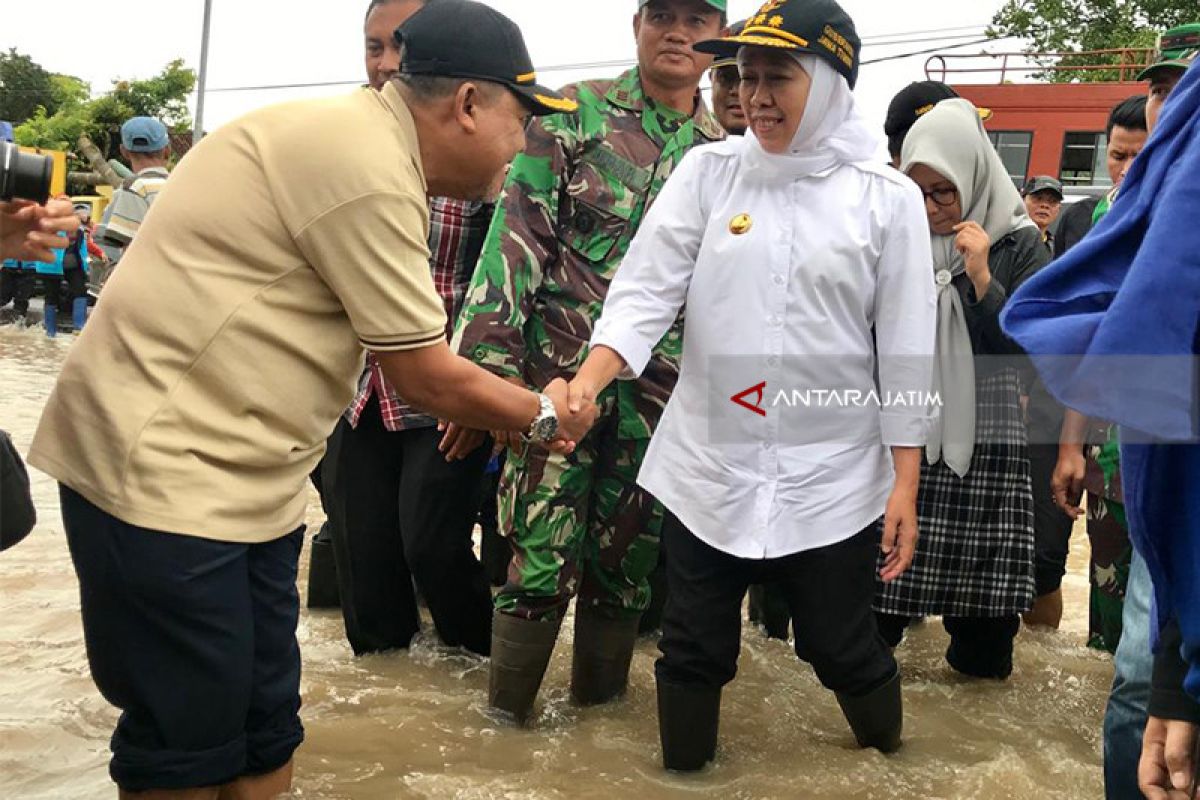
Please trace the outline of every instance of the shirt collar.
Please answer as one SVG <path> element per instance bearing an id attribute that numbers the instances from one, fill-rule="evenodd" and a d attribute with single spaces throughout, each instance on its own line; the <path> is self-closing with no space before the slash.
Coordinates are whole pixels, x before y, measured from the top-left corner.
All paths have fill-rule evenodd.
<path id="1" fill-rule="evenodd" d="M 606 100 L 611 104 L 627 110 L 640 113 L 646 111 L 647 99 L 641 83 L 639 69 L 635 67 L 621 74 L 613 83 L 606 95 Z M 692 117 L 696 128 L 702 136 L 711 141 L 724 139 L 725 134 L 716 119 L 709 111 L 699 90 L 697 90 Z"/>
<path id="2" fill-rule="evenodd" d="M 419 139 L 413 116 L 407 105 L 396 86 L 394 81 L 389 81 L 381 91 L 376 92 L 369 88 L 361 90 L 370 92 L 378 98 L 397 120 L 400 135 L 404 144 L 409 151 L 413 166 L 421 180 L 423 190 L 427 192 L 428 188 L 420 155 Z"/>
<path id="3" fill-rule="evenodd" d="M 169 176 L 169 170 L 165 167 L 159 167 L 149 167 L 141 170 L 135 175 L 138 177 L 161 177 L 165 178 Z"/>

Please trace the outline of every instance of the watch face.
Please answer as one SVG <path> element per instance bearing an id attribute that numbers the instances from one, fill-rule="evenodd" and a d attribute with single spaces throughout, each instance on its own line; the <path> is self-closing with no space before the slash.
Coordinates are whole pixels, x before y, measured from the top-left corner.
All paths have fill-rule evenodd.
<path id="1" fill-rule="evenodd" d="M 534 438 L 542 442 L 550 441 L 557 433 L 558 424 L 557 418 L 553 417 L 548 417 L 537 420 L 534 425 Z"/>

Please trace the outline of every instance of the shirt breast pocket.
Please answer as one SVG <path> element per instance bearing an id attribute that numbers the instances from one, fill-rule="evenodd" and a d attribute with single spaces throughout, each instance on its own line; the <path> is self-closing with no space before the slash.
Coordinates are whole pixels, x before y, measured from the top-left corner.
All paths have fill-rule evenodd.
<path id="1" fill-rule="evenodd" d="M 582 259 L 595 264 L 606 264 L 622 256 L 632 234 L 632 221 L 644 194 L 645 187 L 633 186 L 615 175 L 596 159 L 585 156 L 572 175 L 563 199 L 559 230 L 562 243 Z"/>

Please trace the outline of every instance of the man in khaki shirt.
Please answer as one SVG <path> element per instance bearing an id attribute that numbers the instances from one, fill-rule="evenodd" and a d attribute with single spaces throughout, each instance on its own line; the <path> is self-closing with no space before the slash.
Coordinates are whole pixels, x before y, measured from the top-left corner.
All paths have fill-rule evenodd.
<path id="1" fill-rule="evenodd" d="M 444 339 L 446 318 L 429 272 L 427 195 L 482 198 L 506 163 L 522 148 L 529 115 L 569 110 L 572 103 L 538 85 L 518 28 L 500 13 L 472 0 L 440 0 L 397 29 L 405 54 L 400 76 L 379 93 L 366 88 L 344 97 L 288 104 L 254 112 L 209 136 L 180 163 L 127 252 L 91 322 L 68 358 L 35 437 L 29 461 L 59 480 L 65 529 L 81 588 L 84 631 L 94 679 L 104 696 L 124 711 L 112 741 L 111 773 L 121 790 L 161 797 L 216 798 L 224 785 L 232 797 L 270 797 L 289 787 L 292 754 L 301 741 L 296 573 L 305 505 L 305 483 L 337 418 L 351 400 L 366 348 L 375 352 L 390 383 L 417 407 L 472 428 L 518 430 L 568 451 L 595 413 L 568 414 L 565 385 L 557 381 L 542 396 L 520 389 L 452 355 Z"/>

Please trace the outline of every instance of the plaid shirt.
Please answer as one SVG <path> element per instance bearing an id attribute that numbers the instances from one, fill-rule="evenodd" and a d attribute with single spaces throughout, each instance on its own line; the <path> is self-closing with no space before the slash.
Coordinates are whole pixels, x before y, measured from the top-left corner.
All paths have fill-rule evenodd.
<path id="1" fill-rule="evenodd" d="M 494 208 L 491 204 L 435 198 L 430 203 L 430 228 L 429 245 L 432 255 L 430 263 L 434 286 L 444 302 L 448 320 L 447 337 L 451 334 L 488 230 Z M 405 403 L 386 381 L 375 354 L 368 354 L 367 364 L 359 384 L 359 392 L 344 415 L 352 427 L 356 427 L 366 406 L 373 395 L 378 397 L 383 425 L 390 432 L 436 425 L 436 419 L 418 411 Z"/>

